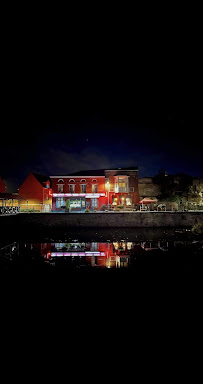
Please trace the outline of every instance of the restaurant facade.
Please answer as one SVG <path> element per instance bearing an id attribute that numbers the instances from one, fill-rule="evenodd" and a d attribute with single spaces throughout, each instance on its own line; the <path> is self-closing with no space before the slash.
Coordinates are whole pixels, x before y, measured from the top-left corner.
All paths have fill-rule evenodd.
<path id="1" fill-rule="evenodd" d="M 84 211 L 87 209 L 94 211 L 111 208 L 117 209 L 116 207 L 132 208 L 139 203 L 138 182 L 138 171 L 137 167 L 129 167 L 131 168 L 103 169 L 77 172 L 73 174 L 65 175 L 55 175 L 50 177 L 52 184 L 52 190 L 53 194 L 52 199 L 52 210 L 57 211 L 61 211 L 68 205 L 71 211 Z"/>

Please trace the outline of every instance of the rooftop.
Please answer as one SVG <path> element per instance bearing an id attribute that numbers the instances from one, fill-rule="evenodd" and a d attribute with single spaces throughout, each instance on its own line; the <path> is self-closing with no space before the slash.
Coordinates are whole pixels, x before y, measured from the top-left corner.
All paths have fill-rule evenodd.
<path id="1" fill-rule="evenodd" d="M 115 170 L 116 171 L 121 171 L 119 170 L 125 171 L 129 171 L 133 170 L 137 171 L 138 169 L 138 167 L 128 167 L 124 168 L 120 168 L 104 169 L 91 170 L 87 170 L 76 172 L 66 175 L 67 176 L 105 176 L 105 171 Z"/>
<path id="2" fill-rule="evenodd" d="M 46 176 L 42 174 L 33 172 L 32 174 L 33 174 L 35 178 L 39 181 L 42 186 L 44 187 L 44 184 L 42 184 L 48 181 L 50 182 L 50 187 L 51 185 L 51 180 L 49 176 Z"/>

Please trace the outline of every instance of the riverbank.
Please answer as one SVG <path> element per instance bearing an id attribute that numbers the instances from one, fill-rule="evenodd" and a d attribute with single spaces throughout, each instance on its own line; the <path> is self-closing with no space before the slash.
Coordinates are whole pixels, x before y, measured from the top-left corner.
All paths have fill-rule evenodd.
<path id="1" fill-rule="evenodd" d="M 183 229 L 187 229 L 191 230 L 193 226 L 203 222 L 203 212 L 151 212 L 109 213 L 104 213 L 69 213 L 65 214 L 53 213 L 24 213 L 16 215 L 0 216 L 0 243 L 8 239 L 14 241 L 17 239 L 40 239 L 44 241 L 48 238 L 57 240 L 63 237 L 85 240 L 98 241 L 111 239 L 113 241 L 115 236 L 119 239 L 125 238 L 129 241 L 135 241 L 135 235 L 137 239 L 145 239 L 145 233 L 147 238 L 151 238 L 156 237 L 157 228 L 163 235 L 165 231 L 172 234 L 172 238 L 176 230 Z M 186 235 L 193 234 L 190 230 Z M 105 237 L 102 233 L 107 233 Z"/>
<path id="2" fill-rule="evenodd" d="M 12 216 L 0 216 L 0 224 L 2 229 L 6 225 L 21 225 L 25 226 L 33 225 L 41 228 L 50 227 L 60 228 L 58 227 L 75 228 L 84 228 L 82 227 L 91 228 L 132 228 L 147 227 L 145 228 L 169 227 L 173 228 L 178 227 L 192 227 L 196 224 L 203 223 L 203 212 L 158 212 L 154 211 L 154 212 L 147 211 L 145 212 L 124 212 L 112 213 L 108 212 L 96 213 L 23 213 Z"/>

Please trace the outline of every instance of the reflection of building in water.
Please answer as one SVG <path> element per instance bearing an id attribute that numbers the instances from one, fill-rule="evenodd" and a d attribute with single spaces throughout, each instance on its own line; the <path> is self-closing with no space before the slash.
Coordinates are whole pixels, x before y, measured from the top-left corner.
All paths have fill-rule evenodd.
<path id="1" fill-rule="evenodd" d="M 146 252 L 156 250 L 167 251 L 171 245 L 172 249 L 176 244 L 171 242 L 169 247 L 169 242 L 165 240 L 159 241 L 152 241 L 130 242 L 123 241 L 110 243 L 110 242 L 103 243 L 93 242 L 79 242 L 77 240 L 70 242 L 27 244 L 20 244 L 20 251 L 22 252 L 31 253 L 43 257 L 44 261 L 54 266 L 61 262 L 67 262 L 68 266 L 83 267 L 87 266 L 92 267 L 115 268 L 124 268 L 129 267 L 138 256 Z"/>
<path id="2" fill-rule="evenodd" d="M 117 243 L 99 243 L 93 242 L 89 243 L 79 242 L 64 243 L 50 243 L 50 249 L 46 249 L 45 245 L 41 251 L 41 256 L 42 256 L 51 263 L 60 259 L 60 258 L 72 260 L 75 263 L 81 266 L 103 267 L 112 268 L 116 268 L 127 267 L 129 263 L 129 258 L 130 254 L 129 252 L 132 248 L 132 243 L 123 243 L 125 242 Z"/>
<path id="3" fill-rule="evenodd" d="M 127 241 L 101 243 L 93 242 L 89 243 L 73 241 L 68 243 L 54 243 L 41 245 L 41 254 L 45 260 L 49 260 L 51 264 L 62 258 L 71 261 L 76 265 L 81 266 L 103 267 L 110 268 L 121 268 L 130 266 L 132 257 L 136 259 L 136 255 L 141 254 L 145 251 L 152 251 L 158 249 L 162 251 L 167 251 L 169 246 L 168 241 L 156 241 L 134 242 L 125 242 Z"/>
<path id="4" fill-rule="evenodd" d="M 144 241 L 140 243 L 141 247 L 146 251 L 151 251 L 159 249 L 163 251 L 167 251 L 169 246 L 169 245 L 168 241 Z"/>

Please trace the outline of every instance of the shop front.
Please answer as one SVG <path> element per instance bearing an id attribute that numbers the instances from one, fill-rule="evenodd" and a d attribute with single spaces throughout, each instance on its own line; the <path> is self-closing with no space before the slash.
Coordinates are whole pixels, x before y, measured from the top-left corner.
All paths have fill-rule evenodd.
<path id="1" fill-rule="evenodd" d="M 115 194 L 113 195 L 112 196 L 112 206 L 116 208 L 118 206 L 122 206 L 126 208 L 128 208 L 132 207 L 132 196 L 129 194 Z"/>
<path id="2" fill-rule="evenodd" d="M 70 212 L 82 212 L 86 210 L 87 209 L 94 211 L 100 208 L 101 204 L 103 204 L 104 203 L 105 195 L 104 193 L 83 193 L 79 194 L 73 193 L 53 193 L 53 201 L 52 210 L 61 211 L 67 208 L 69 208 Z"/>
<path id="3" fill-rule="evenodd" d="M 85 198 L 70 198 L 70 210 L 73 211 L 81 211 L 85 210 L 86 206 L 86 202 Z"/>

